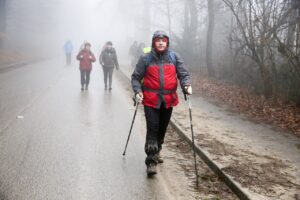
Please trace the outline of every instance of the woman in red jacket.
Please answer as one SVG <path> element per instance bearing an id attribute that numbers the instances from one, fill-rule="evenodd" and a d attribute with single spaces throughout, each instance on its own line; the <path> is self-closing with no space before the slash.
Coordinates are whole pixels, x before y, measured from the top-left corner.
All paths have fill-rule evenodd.
<path id="1" fill-rule="evenodd" d="M 89 43 L 85 43 L 84 48 L 84 49 L 79 52 L 76 59 L 80 61 L 80 65 L 81 81 L 81 90 L 88 90 L 88 87 L 90 79 L 90 73 L 92 69 L 92 62 L 95 62 L 96 60 L 95 56 L 94 55 L 91 51 L 91 44 Z"/>

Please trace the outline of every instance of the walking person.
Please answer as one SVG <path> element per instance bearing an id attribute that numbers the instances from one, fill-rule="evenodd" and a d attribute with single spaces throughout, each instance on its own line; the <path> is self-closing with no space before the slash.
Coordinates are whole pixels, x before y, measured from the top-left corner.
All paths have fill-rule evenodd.
<path id="1" fill-rule="evenodd" d="M 138 48 L 138 44 L 137 41 L 134 41 L 132 45 L 130 46 L 129 51 L 129 55 L 131 58 L 131 65 L 133 68 L 136 64 L 137 60 L 136 56 L 137 52 L 136 54 Z"/>
<path id="2" fill-rule="evenodd" d="M 69 40 L 64 44 L 64 48 L 66 56 L 66 65 L 70 65 L 71 63 L 72 51 L 73 53 L 74 48 L 72 43 L 71 40 Z"/>
<path id="3" fill-rule="evenodd" d="M 90 80 L 90 75 L 92 68 L 92 63 L 96 61 L 96 59 L 94 55 L 91 51 L 91 44 L 87 42 L 86 42 L 83 49 L 78 53 L 77 58 L 80 62 L 80 66 L 81 82 L 81 90 L 88 90 L 88 88 Z"/>
<path id="4" fill-rule="evenodd" d="M 110 89 L 108 90 L 112 90 L 112 79 L 114 68 L 116 67 L 117 70 L 119 70 L 119 66 L 116 51 L 114 47 L 113 49 L 113 45 L 111 41 L 108 41 L 105 45 L 105 46 L 100 55 L 99 58 L 100 65 L 101 65 L 103 69 L 104 79 L 105 90 Z M 108 84 L 106 83 L 109 82 Z"/>
<path id="5" fill-rule="evenodd" d="M 192 91 L 190 75 L 183 61 L 179 55 L 169 49 L 169 36 L 163 31 L 156 31 L 152 38 L 152 48 L 151 52 L 141 56 L 131 77 L 131 83 L 137 101 L 143 103 L 146 121 L 147 129 L 145 145 L 145 152 L 147 156 L 145 161 L 147 168 L 148 177 L 157 173 L 156 164 L 164 162 L 160 154 L 163 145 L 167 127 L 169 123 L 172 113 L 172 108 L 179 103 L 178 96 L 176 92 L 177 88 L 177 77 L 179 78 L 180 84 L 182 89 L 186 95 L 191 95 Z"/>
<path id="6" fill-rule="evenodd" d="M 141 56 L 145 54 L 144 50 L 145 46 L 145 43 L 141 42 L 138 46 L 136 54 L 137 59 L 139 59 Z"/>

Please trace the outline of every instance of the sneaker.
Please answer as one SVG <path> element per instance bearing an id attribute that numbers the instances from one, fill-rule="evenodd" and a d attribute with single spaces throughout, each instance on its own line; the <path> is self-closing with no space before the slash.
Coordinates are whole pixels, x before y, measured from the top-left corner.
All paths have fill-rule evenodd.
<path id="1" fill-rule="evenodd" d="M 111 86 L 109 89 L 110 90 L 112 90 Z"/>
<path id="2" fill-rule="evenodd" d="M 84 87 L 82 85 L 81 90 L 82 91 L 84 91 Z"/>
<path id="3" fill-rule="evenodd" d="M 156 165 L 155 163 L 149 163 L 151 164 L 147 165 L 147 170 L 146 171 L 148 176 L 151 176 L 157 174 Z"/>
<path id="4" fill-rule="evenodd" d="M 86 84 L 85 89 L 86 90 L 88 90 L 88 86 Z"/>
<path id="5" fill-rule="evenodd" d="M 107 86 L 106 85 L 104 89 L 107 90 Z"/>

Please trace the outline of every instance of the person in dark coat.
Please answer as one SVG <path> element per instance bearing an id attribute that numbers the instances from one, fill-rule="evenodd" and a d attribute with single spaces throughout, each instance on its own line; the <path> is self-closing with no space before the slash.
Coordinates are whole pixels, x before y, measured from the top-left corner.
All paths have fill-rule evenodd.
<path id="1" fill-rule="evenodd" d="M 100 65 L 101 65 L 103 69 L 104 79 L 105 90 L 110 89 L 108 90 L 112 90 L 112 79 L 114 68 L 116 67 L 117 70 L 119 70 L 119 66 L 116 51 L 114 47 L 113 49 L 113 45 L 111 41 L 108 41 L 105 45 L 105 46 L 100 55 L 99 58 Z M 107 82 L 107 81 L 109 81 L 108 85 Z"/>
<path id="2" fill-rule="evenodd" d="M 131 56 L 131 66 L 134 67 L 135 67 L 136 64 L 138 59 L 136 56 L 138 48 L 138 44 L 137 41 L 133 41 L 135 42 L 130 46 L 129 53 L 130 58 Z"/>

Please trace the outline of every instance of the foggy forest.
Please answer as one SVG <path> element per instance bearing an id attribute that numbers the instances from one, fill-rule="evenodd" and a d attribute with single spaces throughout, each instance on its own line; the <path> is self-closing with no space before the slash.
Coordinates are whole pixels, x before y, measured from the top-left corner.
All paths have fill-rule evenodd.
<path id="1" fill-rule="evenodd" d="M 205 149 L 224 165 L 224 171 L 230 175 L 245 188 L 259 195 L 252 198 L 238 196 L 239 199 L 260 199 L 263 195 L 267 199 L 300 199 L 300 162 L 299 158 L 300 138 L 300 0 L 87 0 L 83 1 L 77 0 L 0 0 L 0 81 L 1 116 L 0 149 L 0 164 L 4 159 L 12 144 L 21 145 L 22 142 L 11 142 L 8 136 L 11 127 L 19 125 L 13 120 L 26 120 L 26 113 L 35 100 L 34 94 L 40 99 L 39 92 L 46 91 L 61 77 L 71 77 L 59 86 L 60 93 L 49 97 L 49 109 L 37 113 L 48 113 L 49 121 L 56 126 L 55 121 L 51 121 L 51 97 L 60 96 L 62 102 L 70 97 L 74 88 L 79 89 L 68 84 L 79 81 L 78 60 L 76 56 L 88 42 L 95 57 L 88 96 L 73 96 L 72 99 L 80 99 L 80 104 L 75 102 L 58 106 L 53 111 L 75 112 L 79 116 L 85 116 L 84 112 L 72 110 L 78 105 L 89 111 L 89 117 L 82 119 L 90 131 L 97 126 L 91 121 L 107 119 L 112 123 L 119 119 L 111 110 L 121 113 L 122 108 L 106 103 L 112 99 L 120 99 L 121 104 L 132 106 L 131 96 L 134 95 L 128 82 L 119 84 L 126 73 L 130 77 L 134 70 L 142 53 L 137 55 L 130 50 L 133 44 L 143 44 L 143 48 L 153 48 L 152 34 L 158 30 L 164 30 L 168 35 L 169 48 L 181 56 L 191 77 L 193 112 L 196 144 Z M 114 72 L 112 96 L 100 98 L 91 94 L 98 92 L 98 74 L 101 68 L 101 53 L 107 44 L 110 40 L 118 55 L 118 72 Z M 13 156 L 0 166 L 0 199 L 33 199 L 34 190 L 27 193 L 19 185 L 12 182 L 6 185 L 5 180 L 9 180 L 6 170 L 13 169 Z M 198 191 L 210 191 L 205 194 L 216 199 L 237 199 L 234 195 L 222 186 L 212 186 L 202 185 Z M 181 107 L 173 111 L 174 121 L 179 123 L 185 131 L 190 130 L 188 107 Z M 178 142 L 172 130 L 166 140 L 168 148 L 181 149 L 182 156 L 191 160 L 193 156 L 184 154 L 188 145 L 173 145 L 174 141 Z M 71 67 L 65 66 L 64 44 L 68 41 L 72 41 L 74 48 Z M 118 125 L 113 127 L 127 130 L 130 126 L 133 107 L 124 110 L 121 120 L 127 126 Z M 189 166 L 179 164 L 179 168 L 186 172 L 188 177 L 194 176 L 192 161 Z M 203 177 L 199 183 L 216 179 L 221 180 L 220 175 L 203 175 L 204 171 L 199 170 Z M 231 118 L 225 126 L 226 116 L 232 115 L 248 122 L 244 124 Z M 97 194 L 95 188 L 86 193 L 86 188 L 78 188 L 78 194 Z M 95 114 L 102 109 L 96 105 L 103 101 L 106 116 Z M 77 199 L 78 196 L 61 197 L 58 193 L 49 199 Z M 225 161 L 220 158 L 229 152 L 239 152 L 239 156 L 233 154 Z M 175 199 L 158 192 L 156 199 Z M 103 194 L 103 199 L 121 199 L 122 195 L 109 197 Z M 119 137 L 122 148 L 128 132 Z M 83 195 L 81 199 L 102 199 L 95 196 Z M 33 126 L 27 123 L 28 132 L 35 135 Z M 186 105 L 180 89 L 180 104 Z M 205 199 L 197 192 L 185 199 L 195 199 L 198 194 Z M 152 189 L 146 197 L 136 199 L 151 199 Z M 278 154 L 281 159 L 274 161 L 271 157 Z M 48 199 L 40 193 L 35 199 Z M 134 199 L 128 192 L 123 199 Z M 127 93 L 120 89 L 122 85 L 128 89 Z M 23 70 L 9 78 L 9 73 L 17 73 L 18 70 Z M 176 187 L 169 181 L 170 187 L 181 188 L 180 184 Z M 12 133 L 17 134 L 19 129 L 11 129 Z M 140 142 L 142 147 L 139 151 L 144 152 L 144 143 Z M 115 189 L 121 191 L 126 185 L 119 184 L 121 188 Z M 94 171 L 87 175 L 90 177 L 98 173 Z M 89 179 L 82 178 L 84 183 L 89 184 Z M 31 62 L 35 70 L 29 72 Z M 242 161 L 235 160 L 234 157 L 243 157 Z M 141 124 L 146 123 L 141 113 Z M 110 128 L 105 123 L 100 129 Z M 12 149 L 17 154 L 23 150 Z M 25 134 L 21 134 L 15 138 L 23 138 Z M 48 141 L 57 141 L 49 136 Z M 21 109 L 22 100 L 26 106 Z M 86 159 L 88 154 L 80 155 Z M 111 191 L 107 185 L 104 190 Z M 180 159 L 173 162 L 180 164 Z M 52 129 L 40 128 L 46 131 Z M 232 131 L 229 127 L 237 129 Z M 41 138 L 40 144 L 45 140 Z M 116 136 L 112 141 L 118 140 Z M 36 74 L 41 70 L 41 75 Z M 37 64 L 45 62 L 49 64 Z M 123 95 L 114 96 L 118 93 Z"/>

